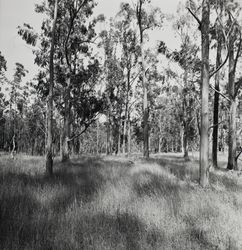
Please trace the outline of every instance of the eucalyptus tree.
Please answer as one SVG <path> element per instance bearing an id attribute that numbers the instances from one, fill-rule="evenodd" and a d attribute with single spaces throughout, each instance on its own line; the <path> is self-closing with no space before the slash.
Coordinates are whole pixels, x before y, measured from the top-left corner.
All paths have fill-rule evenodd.
<path id="1" fill-rule="evenodd" d="M 236 128 L 236 124 L 237 106 L 236 99 L 241 83 L 241 79 L 239 79 L 236 83 L 235 78 L 236 68 L 239 56 L 240 56 L 241 50 L 241 44 L 242 40 L 241 33 L 241 29 L 240 27 L 236 25 L 233 29 L 233 33 L 230 35 L 229 40 L 229 67 L 228 92 L 230 100 L 229 105 L 229 111 L 230 115 L 229 118 L 228 147 L 229 145 L 228 163 L 227 168 L 229 169 L 233 169 L 238 170 L 236 152 L 237 148 L 236 141 L 237 141 Z M 230 17 L 228 22 L 232 22 L 232 17 Z"/>
<path id="2" fill-rule="evenodd" d="M 130 120 L 131 114 L 130 115 L 131 109 L 132 89 L 140 73 L 137 71 L 138 59 L 140 51 L 139 48 L 138 36 L 136 31 L 134 28 L 135 16 L 135 12 L 131 6 L 127 3 L 121 3 L 120 10 L 116 17 L 116 21 L 114 25 L 119 43 L 121 48 L 121 66 L 124 70 L 125 78 L 123 89 L 124 93 L 124 104 L 123 127 L 123 131 L 122 152 L 125 153 L 126 151 L 126 139 L 127 137 L 128 144 L 127 149 L 130 154 L 130 134 L 129 132 L 131 124 Z"/>
<path id="3" fill-rule="evenodd" d="M 47 101 L 47 113 L 46 117 L 47 121 L 47 130 L 46 155 L 46 172 L 50 175 L 54 174 L 53 173 L 53 155 L 52 157 L 53 151 L 52 147 L 53 141 L 53 99 L 54 79 L 54 60 L 55 46 L 56 26 L 57 22 L 58 6 L 58 0 L 55 0 L 54 9 L 54 13 L 51 31 L 51 43 L 49 61 L 49 87 Z"/>
<path id="4" fill-rule="evenodd" d="M 219 118 L 219 99 L 220 95 L 219 93 L 220 89 L 221 73 L 222 72 L 218 71 L 215 76 L 215 83 L 214 87 L 216 91 L 214 93 L 214 98 L 213 119 L 213 131 L 212 152 L 212 157 L 213 167 L 217 168 L 217 160 L 218 140 Z M 216 11 L 218 16 L 214 26 L 214 32 L 213 36 L 216 41 L 216 68 L 218 68 L 222 63 L 222 50 L 224 46 L 226 46 L 225 42 L 225 38 L 223 36 L 223 28 L 221 25 L 221 21 L 219 21 L 223 19 L 224 12 L 223 1 L 216 1 L 214 7 Z"/>
<path id="5" fill-rule="evenodd" d="M 204 187 L 208 185 L 209 181 L 209 133 L 208 135 L 209 129 L 209 82 L 210 74 L 209 70 L 210 70 L 209 60 L 210 42 L 209 38 L 210 24 L 210 0 L 203 0 L 201 10 L 202 8 L 202 17 L 201 21 L 195 14 L 196 10 L 196 7 L 193 1 L 190 1 L 191 8 L 188 8 L 189 11 L 199 24 L 199 29 L 201 32 L 201 58 L 202 62 L 201 69 L 201 113 L 200 146 L 200 166 L 199 170 L 200 174 L 200 185 Z"/>
<path id="6" fill-rule="evenodd" d="M 90 20 L 95 3 L 91 0 L 85 0 L 59 1 L 57 5 L 59 11 L 54 13 L 54 6 L 53 1 L 49 0 L 41 3 L 36 6 L 36 12 L 44 14 L 46 18 L 43 21 L 40 34 L 36 33 L 30 25 L 26 24 L 22 27 L 19 27 L 19 33 L 26 42 L 34 46 L 38 45 L 39 48 L 34 47 L 35 62 L 42 68 L 38 75 L 38 88 L 45 101 L 49 101 L 48 95 L 51 94 L 54 101 L 58 110 L 63 117 L 63 123 L 61 144 L 62 160 L 64 161 L 69 159 L 70 149 L 70 143 L 86 130 L 96 114 L 98 105 L 101 108 L 99 97 L 94 98 L 95 89 L 92 83 L 99 73 L 99 64 L 96 58 L 92 54 L 92 47 L 88 45 L 93 42 L 95 35 L 94 27 L 97 19 Z M 55 81 L 55 85 L 51 93 L 48 79 L 53 71 L 55 70 L 55 77 L 50 79 Z M 50 41 L 53 41 L 55 52 L 53 58 L 55 64 L 53 68 L 49 59 L 49 55 L 53 56 L 51 52 L 52 48 Z M 50 36 L 53 34 L 51 25 L 51 21 L 55 16 L 55 37 Z M 77 125 L 78 119 L 79 132 L 77 128 L 75 136 L 70 129 Z M 80 113 L 81 108 L 85 106 L 88 109 Z M 90 93 L 90 100 L 83 96 L 88 94 Z M 76 119 L 76 114 L 83 116 Z M 50 148 L 50 142 L 53 138 L 48 142 L 48 148 Z M 89 82 L 92 87 L 92 91 L 90 91 Z"/>
<path id="7" fill-rule="evenodd" d="M 2 90 L 2 87 L 6 80 L 5 74 L 4 74 L 7 69 L 7 62 L 4 57 L 1 53 L 1 50 L 0 53 L 0 128 L 1 132 L 0 143 L 0 148 L 4 148 L 4 132 L 5 124 L 4 111 L 6 106 L 5 97 Z"/>
<path id="8" fill-rule="evenodd" d="M 62 161 L 68 160 L 69 158 L 70 129 L 71 121 L 71 113 L 72 101 L 71 94 L 73 94 L 72 88 L 73 89 L 75 78 L 80 78 L 81 73 L 84 77 L 83 68 L 86 63 L 92 64 L 98 66 L 94 58 L 91 58 L 91 49 L 88 43 L 92 43 L 95 36 L 94 25 L 95 27 L 96 20 L 88 22 L 88 20 L 92 14 L 92 10 L 96 3 L 92 0 L 84 0 L 80 1 L 74 0 L 71 1 L 62 1 L 61 4 L 62 25 L 60 25 L 58 30 L 60 43 L 59 50 L 60 60 L 64 61 L 63 69 L 65 76 L 63 96 L 64 104 L 64 121 L 62 139 Z M 81 84 L 89 79 L 84 79 L 80 84 Z"/>
<path id="9" fill-rule="evenodd" d="M 170 50 L 164 42 L 160 42 L 158 52 L 163 54 L 170 60 L 177 63 L 183 71 L 182 80 L 179 87 L 180 91 L 177 94 L 180 100 L 180 104 L 177 108 L 179 113 L 181 128 L 181 139 L 182 149 L 184 156 L 185 160 L 189 160 L 188 150 L 189 146 L 189 141 L 193 139 L 191 133 L 191 129 L 194 125 L 196 114 L 199 104 L 197 100 L 197 94 L 199 86 L 200 68 L 201 62 L 198 56 L 199 48 L 198 44 L 195 43 L 193 39 L 197 36 L 191 18 L 193 17 L 185 15 L 185 5 L 180 4 L 177 12 L 178 16 L 175 19 L 173 26 L 181 41 L 180 50 Z"/>
<path id="10" fill-rule="evenodd" d="M 203 0 L 202 5 L 201 33 L 201 42 L 202 52 L 201 59 L 202 57 L 201 80 L 202 84 L 201 89 L 201 127 L 200 150 L 200 185 L 204 187 L 208 185 L 209 181 L 209 177 L 208 173 L 209 167 L 209 141 L 208 137 L 209 123 L 209 115 L 208 117 L 209 111 L 209 39 L 210 17 L 210 5 L 209 0 Z"/>
<path id="11" fill-rule="evenodd" d="M 145 57 L 145 31 L 157 27 L 161 26 L 162 22 L 163 16 L 158 8 L 151 8 L 150 12 L 145 9 L 151 5 L 149 5 L 151 1 L 147 0 L 137 0 L 136 7 L 136 16 L 139 33 L 140 53 L 140 63 L 142 74 L 143 99 L 143 144 L 144 142 L 143 151 L 143 155 L 145 158 L 149 158 L 149 111 L 148 88 L 148 83 L 146 75 L 148 68 L 146 64 Z"/>
<path id="12" fill-rule="evenodd" d="M 124 94 L 125 90 L 124 69 L 122 66 L 120 57 L 118 52 L 119 44 L 119 39 L 118 32 L 115 28 L 115 24 L 114 20 L 110 20 L 110 29 L 104 30 L 100 33 L 101 41 L 99 45 L 103 49 L 104 53 L 103 76 L 103 81 L 105 85 L 104 93 L 106 102 L 106 114 L 107 120 L 106 125 L 107 129 L 106 154 L 112 154 L 114 148 L 116 154 L 120 152 L 121 139 L 122 117 L 122 113 L 124 105 Z"/>

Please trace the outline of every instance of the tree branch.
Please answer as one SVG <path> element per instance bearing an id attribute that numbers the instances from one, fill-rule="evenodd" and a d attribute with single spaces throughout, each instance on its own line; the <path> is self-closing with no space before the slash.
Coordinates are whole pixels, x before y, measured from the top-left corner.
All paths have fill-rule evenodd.
<path id="1" fill-rule="evenodd" d="M 231 102 L 231 100 L 226 96 L 219 91 L 214 88 L 216 87 L 214 87 L 210 84 L 209 83 L 209 87 L 216 92 L 226 99 L 227 101 Z"/>
<path id="2" fill-rule="evenodd" d="M 235 158 L 236 162 L 237 161 L 242 152 L 242 148 L 240 146 L 240 151 L 236 157 Z"/>
<path id="3" fill-rule="evenodd" d="M 195 18 L 199 25 L 198 29 L 201 30 L 201 26 L 202 24 L 200 20 L 192 11 L 189 7 L 186 7 L 187 9 L 194 18 Z"/>
<path id="4" fill-rule="evenodd" d="M 229 57 L 229 52 L 228 50 L 227 55 L 223 63 L 220 64 L 217 68 L 218 69 L 215 69 L 211 74 L 210 72 L 209 78 L 213 77 L 226 63 Z"/>
<path id="5" fill-rule="evenodd" d="M 86 131 L 89 127 L 96 119 L 96 118 L 99 113 L 98 112 L 95 116 L 95 117 L 92 118 L 88 123 L 84 123 L 84 128 L 81 132 L 77 134 L 72 136 L 72 137 L 68 139 L 68 142 L 72 141 L 80 136 L 84 133 L 86 132 Z"/>
<path id="6" fill-rule="evenodd" d="M 216 124 L 211 125 L 209 128 L 209 130 L 217 126 L 226 121 L 227 120 L 222 120 L 222 121 Z"/>

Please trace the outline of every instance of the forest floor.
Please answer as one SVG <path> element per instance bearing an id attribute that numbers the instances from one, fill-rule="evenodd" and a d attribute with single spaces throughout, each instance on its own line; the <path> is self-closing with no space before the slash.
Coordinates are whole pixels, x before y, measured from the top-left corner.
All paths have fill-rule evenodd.
<path id="1" fill-rule="evenodd" d="M 58 250 L 75 249 L 128 249 L 132 250 L 145 249 L 180 249 L 242 249 L 242 177 L 236 172 L 225 170 L 225 159 L 220 162 L 221 169 L 211 171 L 210 176 L 210 186 L 203 190 L 198 184 L 198 164 L 197 157 L 193 156 L 191 162 L 185 162 L 180 154 L 164 154 L 156 156 L 154 154 L 148 162 L 138 157 L 133 157 L 129 159 L 122 157 L 84 157 L 72 159 L 69 163 L 63 164 L 55 159 L 54 172 L 54 178 L 44 176 L 44 159 L 40 157 L 19 156 L 14 160 L 4 155 L 0 155 L 0 249 L 54 249 Z"/>

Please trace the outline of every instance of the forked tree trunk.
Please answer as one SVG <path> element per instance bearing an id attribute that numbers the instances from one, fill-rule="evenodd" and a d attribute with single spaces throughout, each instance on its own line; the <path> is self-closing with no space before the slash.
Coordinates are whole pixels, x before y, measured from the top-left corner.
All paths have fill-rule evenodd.
<path id="1" fill-rule="evenodd" d="M 209 139 L 208 137 L 209 119 L 208 115 L 209 111 L 209 35 L 210 13 L 210 5 L 209 0 L 203 0 L 202 5 L 202 19 L 201 23 L 202 51 L 202 66 L 201 79 L 202 83 L 201 90 L 201 127 L 200 150 L 200 179 L 199 181 L 201 186 L 204 187 L 209 184 L 209 171 L 208 173 L 209 165 Z"/>
<path id="2" fill-rule="evenodd" d="M 49 67 L 50 75 L 49 92 L 47 100 L 47 118 L 46 116 L 47 122 L 47 132 L 46 153 L 46 172 L 49 176 L 53 174 L 53 167 L 52 146 L 52 142 L 53 138 L 52 134 L 53 120 L 53 97 L 54 77 L 54 61 L 53 63 L 54 55 L 55 34 L 55 33 L 57 17 L 58 5 L 58 0 L 55 0 L 54 17 L 52 28 L 51 46 L 50 55 L 50 60 Z"/>
<path id="3" fill-rule="evenodd" d="M 218 167 L 217 163 L 217 159 L 218 141 L 218 132 L 219 124 L 218 126 L 219 120 L 219 94 L 220 93 L 216 92 L 214 94 L 214 101 L 213 120 L 213 125 L 214 123 L 213 131 L 212 150 L 212 157 L 213 167 L 216 168 Z M 216 64 L 216 68 L 218 68 L 221 64 L 221 59 L 222 43 L 221 36 L 218 32 L 217 37 L 218 35 L 217 43 L 217 47 Z M 215 77 L 215 89 L 218 91 L 220 91 L 220 72 L 218 71 Z"/>

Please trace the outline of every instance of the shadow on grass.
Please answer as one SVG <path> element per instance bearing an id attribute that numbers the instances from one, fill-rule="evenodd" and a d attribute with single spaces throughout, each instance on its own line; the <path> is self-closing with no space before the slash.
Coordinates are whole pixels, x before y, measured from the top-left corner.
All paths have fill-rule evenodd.
<path id="1" fill-rule="evenodd" d="M 31 175 L 20 173 L 21 174 L 11 173 L 4 173 L 0 179 L 0 183 L 4 184 L 6 189 L 10 185 L 14 190 L 14 187 L 18 188 L 19 185 L 22 188 L 26 187 L 34 191 L 39 190 L 43 190 L 42 196 L 47 196 L 51 194 L 48 191 L 56 190 L 57 193 L 59 188 L 61 188 L 64 190 L 58 197 L 52 197 L 52 201 L 50 203 L 50 208 L 57 212 L 62 210 L 66 208 L 75 199 L 85 201 L 91 200 L 93 196 L 103 184 L 104 180 L 102 176 L 99 172 L 100 163 L 97 161 L 93 161 L 89 162 L 86 160 L 79 162 L 70 162 L 65 164 L 57 163 L 55 167 L 55 172 L 52 178 L 44 175 Z"/>
<path id="2" fill-rule="evenodd" d="M 86 159 L 76 160 L 65 164 L 59 163 L 55 164 L 55 173 L 52 178 L 42 175 L 31 175 L 20 173 L 9 172 L 5 171 L 0 174 L 0 249 L 14 249 L 14 245 L 16 249 L 25 248 L 29 242 L 40 241 L 40 249 L 51 249 L 49 246 L 49 238 L 53 237 L 53 232 L 55 229 L 58 219 L 75 200 L 85 203 L 91 200 L 105 182 L 105 179 L 101 172 L 102 165 L 99 159 Z"/>
<path id="3" fill-rule="evenodd" d="M 89 244 L 90 249 L 125 249 L 130 250 L 149 249 L 153 249 L 162 244 L 162 242 L 164 239 L 164 234 L 162 231 L 152 230 L 147 230 L 147 229 L 144 223 L 140 221 L 137 217 L 127 212 L 122 213 L 117 210 L 117 214 L 114 216 L 107 215 L 103 213 L 98 214 L 93 216 L 86 216 L 82 218 L 82 222 L 78 223 L 78 228 L 79 229 L 75 230 L 76 234 L 76 240 L 80 242 L 77 243 L 84 248 L 81 249 L 86 249 Z"/>

